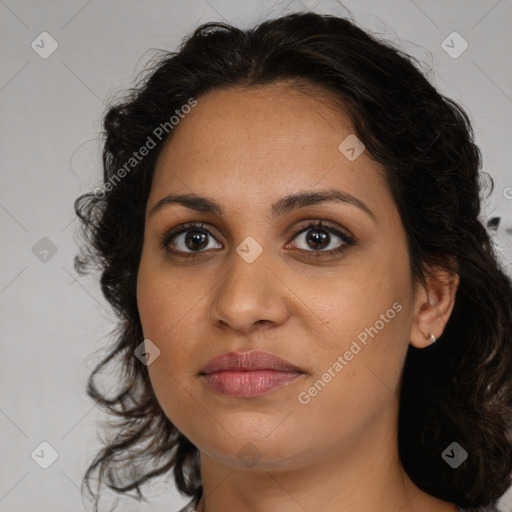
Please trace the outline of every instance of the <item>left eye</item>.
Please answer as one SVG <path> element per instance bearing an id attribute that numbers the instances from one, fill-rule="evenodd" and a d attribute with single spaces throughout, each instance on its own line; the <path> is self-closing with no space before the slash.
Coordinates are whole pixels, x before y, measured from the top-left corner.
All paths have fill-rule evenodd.
<path id="1" fill-rule="evenodd" d="M 294 238 L 306 244 L 306 247 L 298 247 L 299 249 L 309 251 L 307 250 L 319 251 L 329 253 L 342 249 L 345 244 L 349 244 L 351 241 L 348 236 L 345 235 L 336 229 L 322 224 L 317 224 L 308 226 L 297 233 Z M 332 245 L 334 241 L 332 234 L 336 238 L 340 239 L 342 241 L 337 245 Z"/>

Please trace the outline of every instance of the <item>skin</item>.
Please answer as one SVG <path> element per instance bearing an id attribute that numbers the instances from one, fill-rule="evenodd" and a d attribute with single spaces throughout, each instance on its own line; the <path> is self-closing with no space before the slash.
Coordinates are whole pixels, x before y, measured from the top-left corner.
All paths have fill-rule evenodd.
<path id="1" fill-rule="evenodd" d="M 428 332 L 440 337 L 451 312 L 458 280 L 439 271 L 422 286 L 412 282 L 404 227 L 378 165 L 366 151 L 352 162 L 337 149 L 341 141 L 354 132 L 349 117 L 331 98 L 303 93 L 284 82 L 255 88 L 213 90 L 198 98 L 198 104 L 177 125 L 158 160 L 147 206 L 146 224 L 137 287 L 137 298 L 144 336 L 159 348 L 160 354 L 148 368 L 152 386 L 167 417 L 199 449 L 204 493 L 198 511 L 298 512 L 320 510 L 327 512 L 449 512 L 455 506 L 425 493 L 415 486 L 404 471 L 398 458 L 397 435 L 400 377 L 409 343 L 419 348 L 429 346 Z M 237 399 L 213 391 L 198 373 L 211 358 L 232 350 L 244 352 L 255 349 L 271 352 L 307 372 L 294 381 L 258 397 Z M 275 218 L 266 216 L 271 204 L 288 194 L 334 188 L 354 196 L 371 210 L 374 217 L 351 203 L 329 202 L 308 206 Z M 203 222 L 212 232 L 194 260 L 188 260 L 159 246 L 166 230 L 191 221 Z M 403 307 L 368 342 L 306 405 L 297 396 L 310 388 L 347 351 L 360 332 L 373 325 L 396 303 Z M 328 220 L 331 226 L 348 233 L 357 241 L 340 254 L 316 258 L 317 253 L 343 245 L 343 240 L 329 230 L 330 240 L 319 252 L 306 238 L 315 228 L 295 236 L 306 220 Z M 225 211 L 223 216 L 198 212 L 178 204 L 169 204 L 149 216 L 151 208 L 169 193 L 193 193 L 215 199 Z M 250 264 L 235 250 L 248 236 L 256 240 L 264 251 Z M 185 245 L 185 234 L 177 235 L 167 248 L 197 254 L 197 245 Z M 256 455 L 252 466 L 237 455 L 250 447 Z"/>

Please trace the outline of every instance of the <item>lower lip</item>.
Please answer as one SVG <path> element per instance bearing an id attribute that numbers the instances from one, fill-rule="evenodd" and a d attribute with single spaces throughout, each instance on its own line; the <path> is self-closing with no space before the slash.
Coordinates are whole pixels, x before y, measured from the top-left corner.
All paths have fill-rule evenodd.
<path id="1" fill-rule="evenodd" d="M 297 372 L 289 372 L 270 370 L 254 370 L 252 371 L 221 371 L 203 375 L 207 383 L 215 390 L 223 394 L 236 397 L 247 398 L 261 395 L 271 390 L 287 384 L 305 374 Z"/>

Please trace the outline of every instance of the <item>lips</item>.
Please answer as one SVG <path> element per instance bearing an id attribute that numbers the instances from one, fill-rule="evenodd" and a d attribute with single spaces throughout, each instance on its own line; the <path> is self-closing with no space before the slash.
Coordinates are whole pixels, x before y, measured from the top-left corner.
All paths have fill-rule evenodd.
<path id="1" fill-rule="evenodd" d="M 290 383 L 307 374 L 296 366 L 278 357 L 266 352 L 253 351 L 244 353 L 230 352 L 217 357 L 209 361 L 207 365 L 200 370 L 200 376 L 208 384 L 209 388 L 223 395 L 240 398 L 250 398 L 258 396 Z"/>
<path id="2" fill-rule="evenodd" d="M 270 353 L 261 351 L 241 352 L 229 352 L 216 357 L 210 360 L 200 371 L 201 374 L 208 374 L 221 371 L 243 371 L 270 370 L 282 372 L 293 372 L 306 373 L 296 366 Z"/>

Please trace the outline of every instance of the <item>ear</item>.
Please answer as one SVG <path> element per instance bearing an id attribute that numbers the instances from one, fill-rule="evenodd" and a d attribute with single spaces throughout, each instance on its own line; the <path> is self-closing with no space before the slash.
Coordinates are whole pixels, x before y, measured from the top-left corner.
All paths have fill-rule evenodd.
<path id="1" fill-rule="evenodd" d="M 413 323 L 411 328 L 410 343 L 417 348 L 424 348 L 433 342 L 428 338 L 431 332 L 437 340 L 442 334 L 452 312 L 459 283 L 459 274 L 442 269 L 438 269 L 430 273 L 426 279 L 425 284 L 419 284 L 416 289 L 416 294 L 414 304 L 414 314 Z"/>

